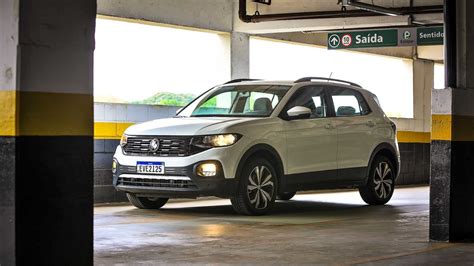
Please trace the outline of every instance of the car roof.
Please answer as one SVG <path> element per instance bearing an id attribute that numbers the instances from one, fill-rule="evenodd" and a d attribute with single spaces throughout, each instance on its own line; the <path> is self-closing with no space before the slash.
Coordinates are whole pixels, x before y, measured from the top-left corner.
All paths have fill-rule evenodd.
<path id="1" fill-rule="evenodd" d="M 307 77 L 308 80 L 299 79 L 295 81 L 291 80 L 241 80 L 231 81 L 222 85 L 270 85 L 289 86 L 289 89 L 298 84 L 306 85 L 313 84 L 321 85 L 328 84 L 339 87 L 345 87 L 360 91 L 366 92 L 372 94 L 372 93 L 364 89 L 360 85 L 350 82 L 341 80 L 333 79 L 327 79 L 323 80 L 319 79 L 314 81 Z"/>

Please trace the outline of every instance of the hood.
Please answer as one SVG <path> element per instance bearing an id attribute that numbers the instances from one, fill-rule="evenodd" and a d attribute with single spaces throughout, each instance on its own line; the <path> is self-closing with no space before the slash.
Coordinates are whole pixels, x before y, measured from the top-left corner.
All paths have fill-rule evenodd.
<path id="1" fill-rule="evenodd" d="M 153 135 L 172 136 L 181 135 L 185 136 L 214 134 L 225 133 L 225 128 L 232 125 L 245 121 L 253 120 L 258 118 L 247 118 L 225 117 L 181 117 L 177 118 L 172 118 L 160 119 L 134 125 L 128 128 L 124 133 L 128 135 Z"/>

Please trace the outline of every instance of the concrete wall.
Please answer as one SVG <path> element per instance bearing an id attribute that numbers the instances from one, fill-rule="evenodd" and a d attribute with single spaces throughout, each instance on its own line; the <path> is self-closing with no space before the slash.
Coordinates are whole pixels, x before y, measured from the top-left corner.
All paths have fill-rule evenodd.
<path id="1" fill-rule="evenodd" d="M 161 118 L 172 117 L 180 107 L 139 105 L 103 103 L 94 103 L 94 118 L 95 122 L 94 137 L 94 201 L 97 203 L 126 201 L 124 193 L 117 193 L 112 185 L 112 178 L 111 167 L 113 155 L 117 146 L 118 146 L 120 137 L 125 129 L 132 124 L 148 121 Z"/>

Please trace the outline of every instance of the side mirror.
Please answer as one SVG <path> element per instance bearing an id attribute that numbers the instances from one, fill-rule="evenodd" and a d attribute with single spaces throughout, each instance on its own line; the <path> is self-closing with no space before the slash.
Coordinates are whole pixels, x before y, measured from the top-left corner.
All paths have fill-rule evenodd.
<path id="1" fill-rule="evenodd" d="M 288 115 L 290 119 L 302 119 L 309 118 L 311 115 L 311 109 L 301 106 L 295 106 L 293 107 L 287 111 L 287 115 Z"/>
<path id="2" fill-rule="evenodd" d="M 178 113 L 181 112 L 183 108 L 178 108 L 180 109 L 176 110 L 175 115 L 176 115 L 180 114 Z"/>

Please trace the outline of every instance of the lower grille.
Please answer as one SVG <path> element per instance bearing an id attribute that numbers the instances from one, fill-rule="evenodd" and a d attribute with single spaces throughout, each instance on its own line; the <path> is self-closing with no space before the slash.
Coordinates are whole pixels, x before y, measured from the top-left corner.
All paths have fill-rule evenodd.
<path id="1" fill-rule="evenodd" d="M 165 167 L 165 176 L 186 176 L 188 175 L 187 168 L 185 167 Z M 122 174 L 132 174 L 136 173 L 136 166 L 130 166 L 120 165 L 119 168 L 119 173 Z M 154 174 L 149 174 L 152 175 Z"/>
<path id="2" fill-rule="evenodd" d="M 196 185 L 190 180 L 178 179 L 159 179 L 145 178 L 123 177 L 118 177 L 118 185 L 133 186 L 143 187 L 164 188 L 171 188 L 192 189 L 197 189 Z"/>

